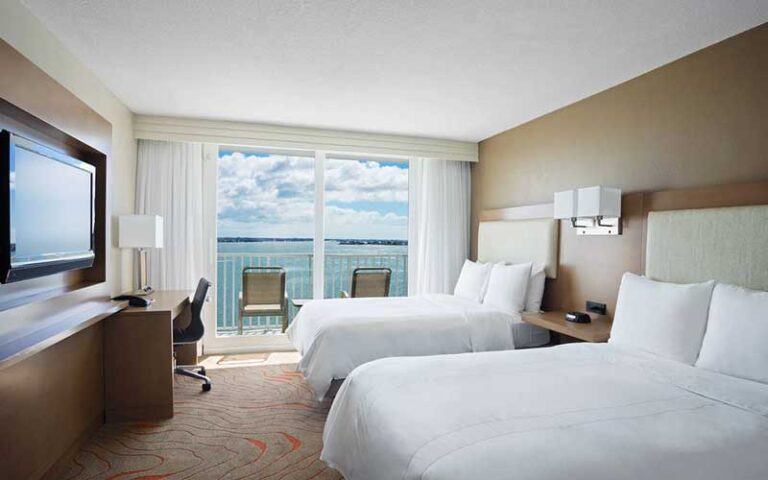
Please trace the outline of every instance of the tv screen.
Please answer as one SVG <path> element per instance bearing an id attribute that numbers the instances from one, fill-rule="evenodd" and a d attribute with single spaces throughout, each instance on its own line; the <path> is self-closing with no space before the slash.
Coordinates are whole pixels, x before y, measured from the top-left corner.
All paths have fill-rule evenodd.
<path id="1" fill-rule="evenodd" d="M 0 279 L 5 282 L 21 280 L 92 265 L 94 256 L 94 201 L 95 169 L 92 165 L 14 134 L 3 131 L 2 147 L 4 181 L 7 186 L 3 199 L 4 249 L 3 270 L 0 274 Z"/>

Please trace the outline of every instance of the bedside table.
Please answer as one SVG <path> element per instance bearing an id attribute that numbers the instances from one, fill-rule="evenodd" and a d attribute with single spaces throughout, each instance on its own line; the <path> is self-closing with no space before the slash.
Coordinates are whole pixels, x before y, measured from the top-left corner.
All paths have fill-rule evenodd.
<path id="1" fill-rule="evenodd" d="M 609 339 L 612 324 L 612 320 L 608 316 L 592 315 L 592 322 L 582 324 L 566 321 L 564 311 L 552 311 L 535 313 L 525 312 L 521 314 L 523 321 L 564 335 L 588 342 L 596 343 L 605 342 Z"/>

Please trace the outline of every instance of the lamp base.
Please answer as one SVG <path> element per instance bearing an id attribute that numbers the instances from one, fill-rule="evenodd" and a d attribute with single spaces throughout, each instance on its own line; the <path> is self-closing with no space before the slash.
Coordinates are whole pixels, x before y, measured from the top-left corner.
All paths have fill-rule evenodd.
<path id="1" fill-rule="evenodd" d="M 148 285 L 148 264 L 147 253 L 146 249 L 141 248 L 139 251 L 139 273 L 138 277 L 139 287 L 137 291 L 133 294 L 141 296 L 148 295 L 154 292 L 154 289 Z"/>
<path id="2" fill-rule="evenodd" d="M 151 294 L 154 293 L 154 289 L 150 286 L 146 286 L 146 287 L 139 289 L 132 293 L 133 295 L 140 296 L 146 296 Z"/>

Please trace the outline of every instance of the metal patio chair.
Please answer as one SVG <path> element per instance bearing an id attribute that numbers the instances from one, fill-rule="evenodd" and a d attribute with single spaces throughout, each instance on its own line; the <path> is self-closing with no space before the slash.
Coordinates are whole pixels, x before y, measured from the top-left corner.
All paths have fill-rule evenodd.
<path id="1" fill-rule="evenodd" d="M 286 271 L 281 267 L 244 267 L 242 273 L 242 290 L 239 294 L 239 311 L 238 336 L 243 334 L 243 317 L 255 317 L 278 316 L 282 317 L 282 332 L 285 332 L 288 325 L 288 304 L 286 290 Z"/>
<path id="2" fill-rule="evenodd" d="M 353 270 L 351 285 L 351 293 L 346 291 L 342 291 L 342 298 L 379 297 L 385 297 L 389 296 L 392 269 L 384 267 L 358 267 Z"/>

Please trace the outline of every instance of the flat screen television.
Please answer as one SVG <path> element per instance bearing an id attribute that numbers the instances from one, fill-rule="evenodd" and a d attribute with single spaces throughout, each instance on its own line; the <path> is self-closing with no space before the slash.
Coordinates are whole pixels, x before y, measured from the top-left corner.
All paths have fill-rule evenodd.
<path id="1" fill-rule="evenodd" d="M 0 283 L 8 283 L 92 266 L 94 261 L 94 239 L 95 166 L 10 132 L 3 130 L 0 134 Z"/>

